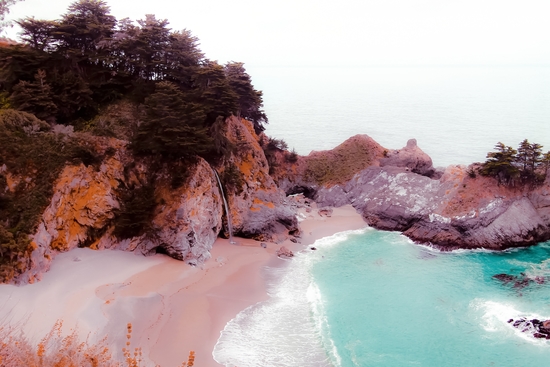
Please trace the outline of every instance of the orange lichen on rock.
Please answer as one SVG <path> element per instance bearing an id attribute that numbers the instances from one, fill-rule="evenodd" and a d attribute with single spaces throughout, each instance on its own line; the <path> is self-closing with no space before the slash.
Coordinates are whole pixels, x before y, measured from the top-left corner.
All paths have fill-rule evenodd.
<path id="1" fill-rule="evenodd" d="M 486 177 L 479 175 L 475 177 L 469 177 L 466 173 L 466 167 L 461 166 L 452 167 L 451 165 L 447 170 L 442 178 L 442 182 L 455 181 L 451 190 L 446 193 L 448 197 L 446 204 L 441 210 L 441 214 L 448 217 L 459 216 L 470 213 L 484 207 L 490 202 L 500 198 L 512 197 L 517 194 L 514 188 L 502 185 L 498 185 L 496 179 L 492 177 Z M 448 172 L 450 176 L 446 176 Z"/>

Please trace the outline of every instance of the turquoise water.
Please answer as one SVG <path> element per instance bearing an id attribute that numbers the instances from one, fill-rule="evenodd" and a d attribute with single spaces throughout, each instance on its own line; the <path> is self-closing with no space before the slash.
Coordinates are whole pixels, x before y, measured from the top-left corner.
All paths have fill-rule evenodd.
<path id="1" fill-rule="evenodd" d="M 406 238 L 395 233 L 370 231 L 362 235 L 354 235 L 338 245 L 321 248 L 320 253 L 326 258 L 312 267 L 313 277 L 322 294 L 331 337 L 334 341 L 342 366 L 524 366 L 547 365 L 550 358 L 550 344 L 525 335 L 507 323 L 507 319 L 537 315 L 550 318 L 550 284 L 533 284 L 520 290 L 492 278 L 494 274 L 504 273 L 518 275 L 523 272 L 531 276 L 548 276 L 547 260 L 550 256 L 550 242 L 535 247 L 502 253 L 484 252 L 439 253 L 410 243 Z"/>
<path id="2" fill-rule="evenodd" d="M 215 359 L 227 366 L 499 366 L 546 366 L 550 357 L 550 343 L 528 336 L 506 322 L 511 318 L 527 317 L 543 319 L 550 318 L 550 283 L 532 283 L 521 290 L 494 279 L 493 275 L 501 273 L 543 277 L 550 282 L 550 242 L 528 248 L 504 252 L 470 251 L 442 253 L 414 244 L 398 233 L 368 229 L 338 234 L 316 242 L 317 250 L 302 252 L 284 268 L 266 269 L 266 275 L 270 280 L 270 300 L 248 308 L 227 325 L 214 352 Z"/>

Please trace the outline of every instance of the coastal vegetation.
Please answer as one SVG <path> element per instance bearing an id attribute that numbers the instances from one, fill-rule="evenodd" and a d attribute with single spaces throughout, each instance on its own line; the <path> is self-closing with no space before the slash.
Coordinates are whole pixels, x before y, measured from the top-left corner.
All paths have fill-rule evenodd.
<path id="1" fill-rule="evenodd" d="M 550 167 L 550 151 L 543 153 L 543 146 L 537 143 L 531 143 L 525 138 L 516 149 L 499 142 L 495 146 L 495 151 L 487 153 L 487 159 L 481 166 L 479 172 L 483 175 L 496 177 L 500 184 L 511 185 L 536 185 L 543 182 L 547 174 Z"/>
<path id="2" fill-rule="evenodd" d="M 268 121 L 263 109 L 262 92 L 255 90 L 242 62 L 232 62 L 222 65 L 206 58 L 199 48 L 198 39 L 188 30 L 172 31 L 168 21 L 149 14 L 136 22 L 126 19 L 117 20 L 104 0 L 78 0 L 71 4 L 59 20 L 42 20 L 31 17 L 15 21 L 21 28 L 21 43 L 5 43 L 0 46 L 0 184 L 10 189 L 0 191 L 0 281 L 8 282 L 28 267 L 33 246 L 28 236 L 35 232 L 41 214 L 47 206 L 53 193 L 54 182 L 66 163 L 91 165 L 97 169 L 105 157 L 115 152 L 98 149 L 99 141 L 115 138 L 127 141 L 136 159 L 147 165 L 148 177 L 136 186 L 120 188 L 121 203 L 113 222 L 114 234 L 121 239 L 143 234 L 157 204 L 154 199 L 155 175 L 162 170 L 173 172 L 172 186 L 177 187 L 184 182 L 187 170 L 201 157 L 212 163 L 219 163 L 236 149 L 223 135 L 225 119 L 232 115 L 248 119 L 258 134 Z M 222 176 L 222 181 L 230 189 L 238 191 L 243 180 L 232 166 Z M 8 0 L 0 3 L 2 15 L 14 1 Z"/>
<path id="3" fill-rule="evenodd" d="M 96 343 L 92 343 L 87 340 L 81 341 L 76 330 L 71 330 L 70 334 L 63 334 L 63 321 L 57 321 L 48 334 L 35 346 L 26 338 L 19 333 L 16 328 L 8 326 L 0 326 L 0 365 L 4 367 L 19 367 L 23 366 L 30 367 L 138 367 L 145 366 L 141 347 L 132 347 L 131 343 L 132 333 L 132 324 L 128 323 L 126 329 L 126 344 L 121 351 L 124 358 L 124 363 L 114 360 L 112 352 L 109 348 L 107 337 L 103 338 Z M 193 367 L 195 360 L 195 352 L 190 350 L 187 362 L 186 360 L 179 367 Z"/>

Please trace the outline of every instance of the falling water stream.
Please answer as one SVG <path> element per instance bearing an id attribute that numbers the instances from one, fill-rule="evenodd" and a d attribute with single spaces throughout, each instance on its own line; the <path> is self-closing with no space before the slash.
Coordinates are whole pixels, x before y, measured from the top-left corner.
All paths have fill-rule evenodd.
<path id="1" fill-rule="evenodd" d="M 224 191 L 218 174 L 216 170 L 214 168 L 213 171 L 217 179 L 218 184 L 223 201 L 227 218 L 227 222 L 229 235 L 229 239 L 231 244 L 235 244 L 236 243 L 233 239 L 233 232 L 231 219 L 227 201 L 225 197 Z"/>

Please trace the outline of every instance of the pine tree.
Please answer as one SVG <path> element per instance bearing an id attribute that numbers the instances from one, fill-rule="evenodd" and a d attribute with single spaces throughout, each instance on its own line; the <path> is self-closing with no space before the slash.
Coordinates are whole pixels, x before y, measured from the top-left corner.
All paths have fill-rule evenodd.
<path id="1" fill-rule="evenodd" d="M 541 164 L 544 169 L 544 175 L 547 177 L 550 166 L 550 151 L 549 151 L 545 153 L 544 153 L 541 159 Z"/>
<path id="2" fill-rule="evenodd" d="M 94 64 L 101 63 L 105 54 L 104 50 L 113 35 L 116 23 L 116 18 L 109 14 L 110 9 L 104 1 L 98 0 L 80 0 L 69 5 L 68 11 L 56 25 L 52 32 L 52 36 L 58 42 L 57 50 L 61 52 L 67 57 L 77 62 L 85 61 L 90 64 Z"/>
<path id="3" fill-rule="evenodd" d="M 202 66 L 198 69 L 195 77 L 195 81 L 200 102 L 207 108 L 207 123 L 210 125 L 214 123 L 219 116 L 225 118 L 237 113 L 238 109 L 238 96 L 231 87 L 224 71 L 224 68 L 215 61 L 205 60 Z"/>
<path id="4" fill-rule="evenodd" d="M 39 20 L 32 17 L 28 17 L 24 19 L 15 22 L 22 28 L 22 31 L 20 37 L 23 41 L 35 50 L 51 52 L 55 50 L 55 45 L 53 41 L 53 32 L 57 24 L 55 21 Z"/>
<path id="5" fill-rule="evenodd" d="M 523 184 L 524 183 L 531 182 L 537 178 L 537 170 L 541 164 L 542 151 L 542 147 L 540 144 L 534 143 L 531 144 L 526 138 L 520 144 L 518 148 L 516 159 L 516 164 L 518 167 Z"/>
<path id="6" fill-rule="evenodd" d="M 57 112 L 57 107 L 53 101 L 52 96 L 51 87 L 46 81 L 46 72 L 40 68 L 35 76 L 34 82 L 21 81 L 14 87 L 12 95 L 10 96 L 11 104 L 16 108 L 20 110 L 32 113 L 38 118 L 51 123 L 55 121 L 54 117 Z"/>

